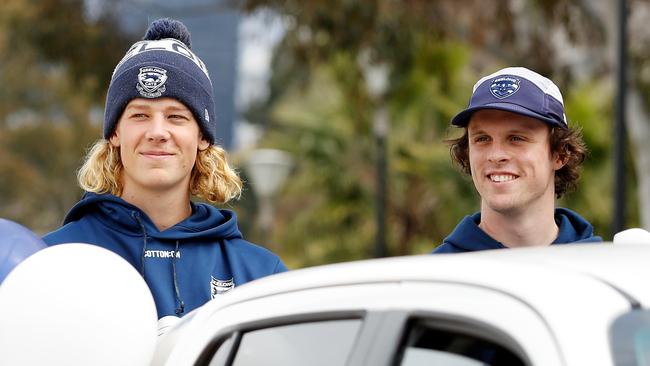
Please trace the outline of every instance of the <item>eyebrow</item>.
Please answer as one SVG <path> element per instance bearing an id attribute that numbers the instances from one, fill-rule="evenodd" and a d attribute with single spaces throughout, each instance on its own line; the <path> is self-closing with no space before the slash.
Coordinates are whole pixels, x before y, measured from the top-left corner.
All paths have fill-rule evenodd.
<path id="1" fill-rule="evenodd" d="M 146 109 L 150 107 L 147 104 L 143 103 L 133 103 L 126 106 L 125 110 L 134 109 Z"/>
<path id="2" fill-rule="evenodd" d="M 192 113 L 191 112 L 191 110 L 183 105 L 179 106 L 173 105 L 168 107 L 165 109 L 176 111 L 184 111 Z"/>
<path id="3" fill-rule="evenodd" d="M 536 129 L 534 128 L 523 126 L 518 126 L 518 127 L 507 130 L 505 131 L 510 134 L 525 133 L 533 132 Z M 468 128 L 468 135 L 485 134 L 491 134 L 482 129 L 480 129 L 472 130 Z"/>

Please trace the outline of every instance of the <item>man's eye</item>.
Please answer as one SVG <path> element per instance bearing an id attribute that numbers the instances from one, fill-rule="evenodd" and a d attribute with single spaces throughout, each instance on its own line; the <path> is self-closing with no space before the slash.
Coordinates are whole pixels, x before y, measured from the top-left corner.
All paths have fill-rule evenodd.
<path id="1" fill-rule="evenodd" d="M 526 139 L 521 136 L 512 136 L 511 139 L 513 141 L 526 141 L 524 140 Z"/>

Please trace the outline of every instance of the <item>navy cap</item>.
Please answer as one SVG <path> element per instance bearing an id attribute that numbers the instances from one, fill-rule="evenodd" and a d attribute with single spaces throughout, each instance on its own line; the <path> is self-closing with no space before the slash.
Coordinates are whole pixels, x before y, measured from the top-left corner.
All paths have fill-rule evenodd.
<path id="1" fill-rule="evenodd" d="M 508 67 L 480 79 L 474 86 L 472 95 L 467 108 L 456 115 L 452 120 L 452 124 L 461 127 L 467 126 L 473 113 L 483 109 L 496 109 L 510 112 L 538 119 L 552 126 L 564 128 L 568 127 L 563 103 L 563 99 L 559 89 L 551 80 L 531 70 L 521 67 Z"/>
<path id="2" fill-rule="evenodd" d="M 216 123 L 212 84 L 205 64 L 190 50 L 189 39 L 164 38 L 160 39 L 144 40 L 133 44 L 121 61 L 116 66 L 112 76 L 106 99 L 103 132 L 103 137 L 108 140 L 115 131 L 116 125 L 127 104 L 134 98 L 147 98 L 151 99 L 166 97 L 173 98 L 181 102 L 191 110 L 206 140 L 214 144 L 216 137 Z M 181 23 L 163 19 L 163 25 L 182 26 L 186 30 Z M 152 27 L 161 22 L 152 22 Z M 170 38 L 176 35 L 170 33 Z M 189 37 L 189 33 L 184 36 Z"/>

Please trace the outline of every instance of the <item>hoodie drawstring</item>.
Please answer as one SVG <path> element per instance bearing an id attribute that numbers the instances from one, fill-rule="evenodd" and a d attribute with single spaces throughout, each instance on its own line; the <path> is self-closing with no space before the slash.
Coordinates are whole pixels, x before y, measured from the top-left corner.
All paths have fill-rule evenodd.
<path id="1" fill-rule="evenodd" d="M 141 266 L 140 273 L 143 278 L 144 278 L 145 274 L 145 257 L 147 245 L 147 234 L 146 229 L 138 213 L 134 211 L 132 215 L 136 220 L 139 224 L 142 230 L 143 234 L 143 246 L 141 256 Z"/>
<path id="2" fill-rule="evenodd" d="M 185 304 L 180 295 L 180 290 L 178 285 L 177 276 L 176 264 L 179 253 L 179 242 L 177 239 L 176 243 L 175 250 L 172 260 L 173 278 L 173 282 L 176 300 L 178 304 L 178 306 L 175 310 L 176 315 L 179 316 L 184 313 Z M 143 247 L 141 255 L 141 265 L 140 274 L 144 279 L 145 269 L 145 257 L 147 246 L 147 240 L 148 238 L 147 234 L 146 229 L 138 213 L 136 212 L 132 212 L 132 215 L 139 224 L 142 230 L 144 238 L 143 239 Z"/>
<path id="3" fill-rule="evenodd" d="M 180 292 L 177 280 L 177 276 L 176 265 L 177 260 L 179 251 L 179 240 L 176 241 L 176 246 L 172 261 L 173 273 L 173 280 L 175 293 L 179 306 L 175 311 L 176 315 L 180 316 L 180 315 L 184 313 L 184 309 L 185 305 L 180 295 Z"/>

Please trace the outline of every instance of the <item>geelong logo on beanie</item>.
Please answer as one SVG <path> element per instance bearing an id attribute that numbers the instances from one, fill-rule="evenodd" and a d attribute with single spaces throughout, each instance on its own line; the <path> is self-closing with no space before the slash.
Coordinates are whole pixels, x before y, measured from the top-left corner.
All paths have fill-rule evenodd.
<path id="1" fill-rule="evenodd" d="M 146 98 L 157 98 L 162 96 L 166 89 L 164 85 L 167 79 L 167 70 L 156 67 L 143 67 L 139 69 L 138 80 L 136 87 L 140 94 L 142 96 Z"/>

